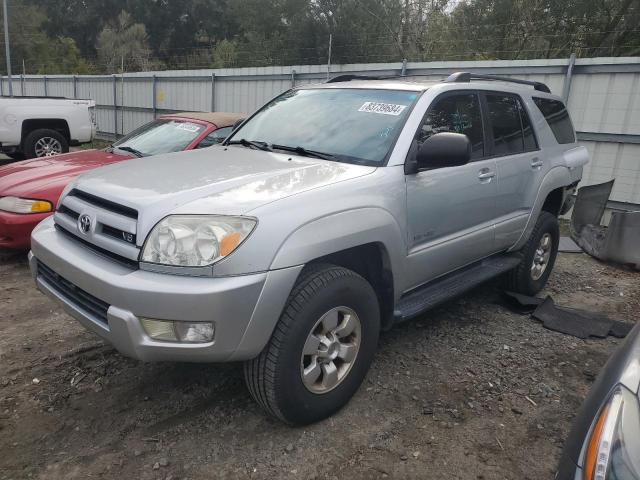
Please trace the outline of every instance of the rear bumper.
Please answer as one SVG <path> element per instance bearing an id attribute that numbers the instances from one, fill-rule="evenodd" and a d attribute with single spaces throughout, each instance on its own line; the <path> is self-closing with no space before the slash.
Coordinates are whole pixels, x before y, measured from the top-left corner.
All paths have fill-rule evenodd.
<path id="1" fill-rule="evenodd" d="M 22 249 L 25 250 L 30 247 L 30 240 L 31 234 L 36 225 L 51 215 L 51 213 L 35 214 L 17 214 L 0 211 L 0 248 Z"/>
<path id="2" fill-rule="evenodd" d="M 72 137 L 70 143 L 76 145 L 91 142 L 95 137 L 97 128 L 95 124 L 91 123 L 78 126 L 74 131 L 73 139 Z"/>
<path id="3" fill-rule="evenodd" d="M 95 332 L 126 356 L 146 361 L 173 361 L 218 362 L 249 359 L 258 355 L 269 339 L 291 289 L 302 266 L 274 271 L 228 277 L 192 277 L 172 275 L 130 269 L 98 255 L 56 231 L 52 221 L 46 221 L 34 231 L 29 262 L 36 285 L 43 292 L 58 301 L 67 312 L 89 330 Z M 207 321 L 215 323 L 214 342 L 198 344 L 156 341 L 148 337 L 140 323 L 140 317 L 178 321 Z M 81 295 L 88 294 L 106 306 L 106 319 L 96 316 L 71 294 L 74 288 L 80 289 Z M 63 279 L 63 283 L 72 287 L 61 288 L 45 274 L 45 268 Z M 46 267 L 39 273 L 39 263 Z"/>

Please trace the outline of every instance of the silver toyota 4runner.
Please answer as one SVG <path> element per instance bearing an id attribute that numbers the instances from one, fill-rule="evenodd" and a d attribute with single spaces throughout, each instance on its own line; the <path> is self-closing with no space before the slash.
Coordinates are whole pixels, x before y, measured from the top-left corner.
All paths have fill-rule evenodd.
<path id="1" fill-rule="evenodd" d="M 253 397 L 270 414 L 290 424 L 306 424 L 326 417 L 344 405 L 357 390 L 371 364 L 381 330 L 411 318 L 488 279 L 503 274 L 510 290 L 534 295 L 545 285 L 555 260 L 559 238 L 557 216 L 567 211 L 589 153 L 578 144 L 566 107 L 544 84 L 457 72 L 441 83 L 340 76 L 325 84 L 292 89 L 274 99 L 239 126 L 222 146 L 137 160 L 98 169 L 79 177 L 64 191 L 54 217 L 42 222 L 33 233 L 30 265 L 38 288 L 61 302 L 67 312 L 126 356 L 146 361 L 243 362 L 246 382 Z"/>

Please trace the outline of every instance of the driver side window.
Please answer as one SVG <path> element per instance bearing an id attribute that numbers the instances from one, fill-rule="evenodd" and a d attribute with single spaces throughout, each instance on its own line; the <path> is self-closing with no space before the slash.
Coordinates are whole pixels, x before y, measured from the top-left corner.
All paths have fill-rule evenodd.
<path id="1" fill-rule="evenodd" d="M 226 138 L 232 131 L 234 127 L 231 126 L 219 128 L 209 134 L 198 144 L 197 148 L 204 148 L 208 147 L 222 143 Z"/>
<path id="2" fill-rule="evenodd" d="M 478 95 L 474 93 L 463 93 L 459 94 L 448 95 L 436 100 L 429 108 L 417 133 L 416 139 L 419 146 L 432 135 L 443 132 L 448 132 L 465 134 L 469 139 L 472 145 L 472 159 L 478 159 L 484 157 L 484 139 L 480 107 Z"/>

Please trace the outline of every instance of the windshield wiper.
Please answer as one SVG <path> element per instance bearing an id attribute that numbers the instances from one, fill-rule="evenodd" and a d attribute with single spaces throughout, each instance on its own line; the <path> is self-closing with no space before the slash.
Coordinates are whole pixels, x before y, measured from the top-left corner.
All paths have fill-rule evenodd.
<path id="1" fill-rule="evenodd" d="M 114 147 L 120 150 L 132 153 L 136 156 L 140 158 L 146 156 L 141 152 L 140 151 L 128 146 L 116 146 Z"/>
<path id="2" fill-rule="evenodd" d="M 270 152 L 274 151 L 268 146 L 266 142 L 254 141 L 248 140 L 243 138 L 238 140 L 232 140 L 227 143 L 229 145 L 239 144 L 246 147 L 253 148 L 265 151 L 270 151 Z"/>
<path id="3" fill-rule="evenodd" d="M 295 146 L 295 147 L 283 145 L 271 144 L 272 148 L 280 150 L 289 151 L 296 153 L 300 155 L 310 157 L 314 157 L 327 160 L 336 160 L 336 156 L 328 153 L 307 149 L 303 147 L 299 146 Z"/>

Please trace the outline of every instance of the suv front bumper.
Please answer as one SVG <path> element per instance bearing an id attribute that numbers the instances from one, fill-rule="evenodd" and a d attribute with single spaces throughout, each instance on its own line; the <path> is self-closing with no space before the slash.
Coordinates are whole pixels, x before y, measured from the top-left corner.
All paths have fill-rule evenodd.
<path id="1" fill-rule="evenodd" d="M 32 248 L 29 258 L 32 274 L 38 288 L 62 304 L 65 311 L 78 320 L 83 326 L 99 335 L 124 355 L 146 361 L 176 361 L 217 362 L 249 359 L 258 355 L 268 340 L 302 266 L 246 275 L 222 277 L 193 277 L 164 274 L 130 269 L 95 253 L 84 246 L 56 231 L 52 220 L 46 220 L 33 231 Z M 183 343 L 152 340 L 146 333 L 139 322 L 141 317 L 163 320 L 213 322 L 215 326 L 214 341 L 207 343 Z"/>

